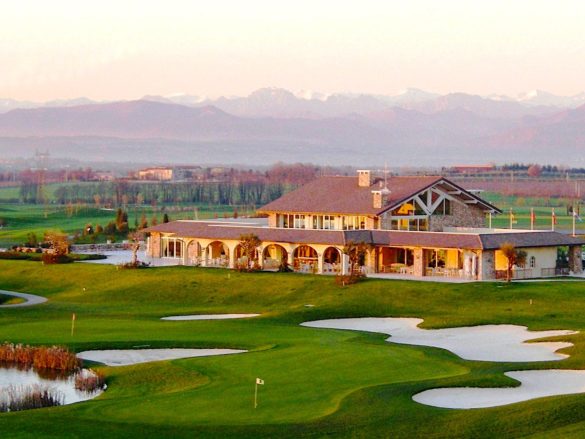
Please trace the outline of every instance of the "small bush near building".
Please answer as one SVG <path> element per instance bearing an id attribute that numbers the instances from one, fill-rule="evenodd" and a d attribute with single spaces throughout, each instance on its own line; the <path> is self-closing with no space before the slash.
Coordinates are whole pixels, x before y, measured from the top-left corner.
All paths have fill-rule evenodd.
<path id="1" fill-rule="evenodd" d="M 351 274 L 349 275 L 336 275 L 335 278 L 335 283 L 340 286 L 345 286 L 354 284 L 364 279 L 365 279 L 366 276 L 362 274 Z"/>

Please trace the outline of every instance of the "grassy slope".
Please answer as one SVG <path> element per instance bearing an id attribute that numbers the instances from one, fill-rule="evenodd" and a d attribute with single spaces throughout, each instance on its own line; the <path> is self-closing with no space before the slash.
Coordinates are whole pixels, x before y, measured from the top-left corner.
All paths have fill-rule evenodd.
<path id="1" fill-rule="evenodd" d="M 519 436 L 557 429 L 564 436 L 579 437 L 579 422 L 585 422 L 584 396 L 557 397 L 500 408 L 467 411 L 445 410 L 418 405 L 410 400 L 411 395 L 429 387 L 451 385 L 509 385 L 514 382 L 501 375 L 504 370 L 535 368 L 535 364 L 500 364 L 464 361 L 449 353 L 438 349 L 387 344 L 383 335 L 298 327 L 299 322 L 324 318 L 358 316 L 415 316 L 425 318 L 426 328 L 483 323 L 511 323 L 528 325 L 532 329 L 585 329 L 581 311 L 585 305 L 582 282 L 503 284 L 482 283 L 457 285 L 371 280 L 343 289 L 334 286 L 332 278 L 290 274 L 246 274 L 182 267 L 117 272 L 115 267 L 79 264 L 46 267 L 32 262 L 0 261 L 0 288 L 35 293 L 51 297 L 49 303 L 28 309 L 0 310 L 0 339 L 30 343 L 65 343 L 75 349 L 125 347 L 148 344 L 154 347 L 226 347 L 251 349 L 250 353 L 223 357 L 190 359 L 118 368 L 104 368 L 111 388 L 101 397 L 88 403 L 59 408 L 0 415 L 0 429 L 16 437 L 123 437 L 264 436 L 269 437 L 326 435 L 415 437 L 470 437 Z M 212 312 L 262 312 L 262 318 L 228 321 L 162 322 L 158 318 L 165 315 Z M 585 363 L 585 335 L 564 337 L 577 345 L 567 350 L 573 357 L 560 363 L 540 363 L 536 367 L 582 368 Z M 260 390 L 261 407 L 252 409 L 253 383 L 257 375 L 267 382 Z M 70 317 L 77 312 L 76 335 L 70 336 Z"/>

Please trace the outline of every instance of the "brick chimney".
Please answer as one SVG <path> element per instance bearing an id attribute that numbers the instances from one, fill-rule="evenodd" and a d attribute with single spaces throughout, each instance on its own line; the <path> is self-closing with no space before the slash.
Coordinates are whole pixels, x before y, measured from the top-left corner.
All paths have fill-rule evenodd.
<path id="1" fill-rule="evenodd" d="M 358 186 L 361 187 L 370 187 L 371 183 L 371 171 L 369 170 L 359 170 L 357 171 L 358 175 Z"/>
<path id="2" fill-rule="evenodd" d="M 382 191 L 378 190 L 374 190 L 373 192 L 372 190 L 373 200 L 373 208 L 377 209 L 382 208 L 383 202 L 383 198 Z"/>
<path id="3" fill-rule="evenodd" d="M 375 190 L 371 191 L 373 196 L 373 208 L 379 209 L 386 205 L 389 199 L 389 194 L 390 196 L 391 192 L 387 187 L 383 187 L 383 188 L 379 190 Z"/>

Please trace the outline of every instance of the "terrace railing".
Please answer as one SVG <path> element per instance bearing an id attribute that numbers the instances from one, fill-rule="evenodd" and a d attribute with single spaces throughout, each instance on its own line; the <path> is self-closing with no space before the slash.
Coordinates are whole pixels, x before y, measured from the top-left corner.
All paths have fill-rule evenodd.
<path id="1" fill-rule="evenodd" d="M 541 269 L 541 276 L 544 277 L 567 276 L 570 274 L 570 269 L 568 268 L 545 268 Z"/>

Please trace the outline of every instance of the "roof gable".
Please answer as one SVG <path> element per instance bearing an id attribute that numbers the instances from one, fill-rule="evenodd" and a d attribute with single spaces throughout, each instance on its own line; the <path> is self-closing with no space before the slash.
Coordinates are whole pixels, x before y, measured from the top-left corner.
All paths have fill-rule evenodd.
<path id="1" fill-rule="evenodd" d="M 390 191 L 382 208 L 374 208 L 372 191 L 381 190 L 383 186 L 380 181 L 367 187 L 359 187 L 358 182 L 358 177 L 326 176 L 312 181 L 297 189 L 262 207 L 259 211 L 264 213 L 275 212 L 335 214 L 369 215 L 376 216 L 396 207 L 416 195 L 438 184 L 444 184 L 460 192 L 470 199 L 482 205 L 485 209 L 500 213 L 500 210 L 464 189 L 440 176 L 401 176 L 391 177 L 386 180 L 387 187 Z"/>

